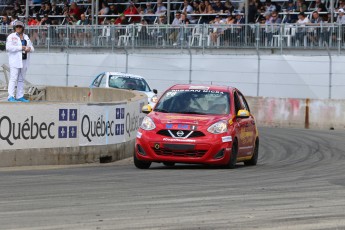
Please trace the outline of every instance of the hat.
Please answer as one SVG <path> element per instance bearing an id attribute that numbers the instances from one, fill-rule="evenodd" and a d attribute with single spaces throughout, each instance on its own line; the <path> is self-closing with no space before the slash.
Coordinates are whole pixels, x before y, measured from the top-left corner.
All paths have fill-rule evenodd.
<path id="1" fill-rule="evenodd" d="M 294 1 L 293 0 L 289 0 L 288 3 L 294 3 Z"/>
<path id="2" fill-rule="evenodd" d="M 338 13 L 344 13 L 345 12 L 344 9 L 340 8 L 338 11 Z"/>
<path id="3" fill-rule="evenodd" d="M 227 14 L 227 17 L 233 16 L 232 15 L 229 11 Z"/>
<path id="4" fill-rule="evenodd" d="M 219 18 L 220 16 L 218 14 L 214 17 L 216 18 Z"/>

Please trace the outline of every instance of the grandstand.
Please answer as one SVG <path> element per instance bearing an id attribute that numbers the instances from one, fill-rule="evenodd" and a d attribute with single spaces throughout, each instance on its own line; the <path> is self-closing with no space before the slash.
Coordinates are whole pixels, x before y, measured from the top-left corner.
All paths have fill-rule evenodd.
<path id="1" fill-rule="evenodd" d="M 2 13 L 1 22 L 1 33 L 6 34 L 11 32 L 10 20 L 22 20 L 27 24 L 26 31 L 30 36 L 35 46 L 48 48 L 65 46 L 72 47 L 91 47 L 120 48 L 127 47 L 168 48 L 222 48 L 243 47 L 247 48 L 314 49 L 321 49 L 328 48 L 340 51 L 344 45 L 345 21 L 344 11 L 345 7 L 343 0 L 316 0 L 312 1 L 296 0 L 267 0 L 263 2 L 259 0 L 250 0 L 247 8 L 241 0 L 187 1 L 170 0 L 170 5 L 160 0 L 152 2 L 139 0 L 132 2 L 121 0 L 100 1 L 98 6 L 92 5 L 91 1 L 75 1 L 67 4 L 60 1 L 45 2 L 37 0 L 30 1 L 29 12 L 25 12 L 26 7 L 24 0 L 11 1 L 1 0 L 0 9 Z M 175 14 L 182 14 L 180 19 L 175 18 Z"/>

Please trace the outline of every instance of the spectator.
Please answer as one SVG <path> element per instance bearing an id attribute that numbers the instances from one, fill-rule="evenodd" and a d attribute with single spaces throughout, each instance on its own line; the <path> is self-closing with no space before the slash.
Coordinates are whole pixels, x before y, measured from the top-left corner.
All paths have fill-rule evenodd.
<path id="1" fill-rule="evenodd" d="M 177 43 L 177 39 L 179 31 L 179 26 L 181 23 L 181 14 L 180 12 L 176 12 L 175 15 L 175 17 L 171 25 L 175 28 L 172 29 L 172 31 L 169 36 L 169 40 L 172 41 L 173 45 L 175 43 Z"/>
<path id="2" fill-rule="evenodd" d="M 76 20 L 80 18 L 81 13 L 79 8 L 76 2 L 72 2 L 70 7 L 69 10 L 69 15 L 73 16 L 75 19 Z M 71 23 L 73 21 L 73 17 L 72 19 Z"/>
<path id="3" fill-rule="evenodd" d="M 48 3 L 45 3 L 45 8 L 43 12 L 43 15 L 51 15 L 52 11 L 51 13 L 51 9 L 52 7 L 50 2 L 46 2 Z"/>
<path id="4" fill-rule="evenodd" d="M 45 14 L 40 23 L 40 25 L 51 25 L 51 20 L 50 20 L 48 15 L 46 14 Z"/>
<path id="5" fill-rule="evenodd" d="M 10 75 L 10 79 L 8 87 L 8 101 L 13 102 L 28 102 L 30 101 L 24 98 L 24 82 L 26 73 L 29 66 L 30 56 L 30 52 L 34 52 L 34 48 L 31 42 L 29 37 L 24 33 L 24 24 L 17 20 L 14 24 L 14 32 L 10 34 L 7 38 L 6 45 L 6 50 L 8 53 L 9 59 Z"/>
<path id="6" fill-rule="evenodd" d="M 10 25 L 12 25 L 12 27 L 17 20 L 18 22 L 18 18 L 17 15 L 14 14 L 11 16 L 11 20 Z"/>
<path id="7" fill-rule="evenodd" d="M 254 23 L 256 22 L 257 10 L 255 3 L 255 1 L 254 0 L 250 0 L 249 2 L 248 13 L 248 23 Z"/>
<path id="8" fill-rule="evenodd" d="M 299 12 L 306 12 L 307 8 L 307 6 L 304 1 L 305 0 L 298 0 L 296 6 L 297 4 L 296 9 L 296 11 Z M 298 18 L 300 18 L 299 16 Z"/>
<path id="9" fill-rule="evenodd" d="M 214 20 L 210 22 L 210 24 L 214 24 L 213 30 L 210 35 L 211 37 L 211 41 L 213 44 L 217 44 L 218 37 L 220 37 L 221 33 L 222 35 L 224 30 L 223 27 L 221 25 L 225 23 L 221 20 L 221 19 L 219 15 L 216 15 L 215 19 Z"/>
<path id="10" fill-rule="evenodd" d="M 215 13 L 221 13 L 225 12 L 225 8 L 221 1 L 222 0 L 215 0 L 215 4 L 213 5 L 213 9 Z"/>
<path id="11" fill-rule="evenodd" d="M 343 0 L 339 0 L 338 5 L 336 8 L 337 10 L 342 9 L 344 9 L 345 11 L 345 4 Z"/>
<path id="12" fill-rule="evenodd" d="M 38 12 L 39 15 L 44 15 L 45 7 L 46 7 L 45 3 L 41 3 L 41 6 Z"/>
<path id="13" fill-rule="evenodd" d="M 345 15 L 344 17 L 345 10 L 341 8 L 338 10 L 338 14 L 337 18 L 336 23 L 343 25 L 345 24 Z"/>
<path id="14" fill-rule="evenodd" d="M 230 0 L 226 0 L 225 5 L 224 3 L 225 12 L 228 13 L 232 14 L 234 12 L 235 8 L 231 1 Z"/>
<path id="15" fill-rule="evenodd" d="M 39 22 L 35 19 L 37 18 L 34 18 L 30 15 L 29 14 L 28 21 L 28 26 L 35 26 L 39 24 Z"/>
<path id="16" fill-rule="evenodd" d="M 322 0 L 315 0 L 315 1 L 311 3 L 311 5 L 309 9 L 314 11 L 323 12 L 327 12 L 327 10 L 325 4 L 320 1 Z"/>
<path id="17" fill-rule="evenodd" d="M 265 14 L 268 14 L 264 16 L 266 16 L 266 32 L 267 40 L 269 44 L 273 42 L 272 41 L 273 35 L 277 35 L 279 31 L 279 26 L 275 25 L 281 23 L 281 19 L 278 17 L 278 13 L 276 12 L 272 12 L 272 14 L 268 13 Z"/>
<path id="18" fill-rule="evenodd" d="M 90 25 L 90 22 L 88 18 L 86 18 L 85 14 L 81 14 L 80 16 L 80 20 L 77 21 L 77 25 Z"/>
<path id="19" fill-rule="evenodd" d="M 201 3 L 200 1 L 199 8 L 199 13 L 201 14 L 205 12 L 205 8 L 206 8 L 204 1 L 202 1 Z"/>
<path id="20" fill-rule="evenodd" d="M 175 45 L 180 46 L 182 41 L 186 40 L 186 38 L 188 35 L 189 34 L 187 29 L 183 26 L 180 26 L 179 32 L 178 34 L 178 38 L 177 42 L 172 45 L 177 46 Z M 189 25 L 190 23 L 189 18 L 188 20 L 187 15 L 186 13 L 182 13 L 181 16 L 180 25 Z"/>
<path id="21" fill-rule="evenodd" d="M 318 43 L 320 36 L 321 29 L 320 28 L 321 23 L 323 23 L 323 21 L 321 17 L 319 15 L 318 11 L 314 11 L 312 14 L 312 18 L 308 24 L 308 25 L 315 26 L 314 28 L 310 28 L 310 29 L 308 32 L 308 37 L 312 44 L 314 44 L 316 47 L 318 44 Z"/>
<path id="22" fill-rule="evenodd" d="M 298 21 L 296 22 L 298 26 L 296 34 L 296 38 L 299 43 L 302 44 L 303 44 L 305 35 L 306 35 L 306 30 L 305 26 L 309 23 L 310 23 L 310 21 L 306 16 L 304 12 L 300 12 L 298 15 Z"/>
<path id="23" fill-rule="evenodd" d="M 111 15 L 118 15 L 119 13 L 118 9 L 117 9 L 116 5 L 113 4 L 109 6 L 109 10 L 108 14 Z"/>
<path id="24" fill-rule="evenodd" d="M 1 25 L 3 26 L 7 26 L 10 25 L 10 20 L 8 16 L 7 15 L 5 15 L 3 16 L 2 17 Z"/>
<path id="25" fill-rule="evenodd" d="M 157 0 L 157 7 L 156 14 L 165 14 L 167 10 L 165 6 L 163 5 L 162 0 Z"/>
<path id="26" fill-rule="evenodd" d="M 146 8 L 144 10 L 144 14 L 148 14 L 151 9 L 153 11 L 152 7 L 150 2 L 147 2 L 146 4 Z"/>
<path id="27" fill-rule="evenodd" d="M 202 13 L 206 14 L 210 14 L 214 13 L 214 10 L 212 6 L 209 1 L 210 0 L 204 0 L 205 8 L 204 12 Z"/>
<path id="28" fill-rule="evenodd" d="M 184 6 L 182 10 L 182 13 L 190 14 L 193 13 L 193 7 L 190 5 L 188 0 L 184 0 L 183 6 Z"/>
<path id="29" fill-rule="evenodd" d="M 98 15 L 108 15 L 110 9 L 107 2 L 102 2 L 102 6 L 98 13 Z"/>
<path id="30" fill-rule="evenodd" d="M 194 15 L 195 14 L 199 14 L 200 13 L 199 9 L 200 3 L 198 0 L 197 1 L 193 1 L 193 5 L 192 6 Z"/>
<path id="31" fill-rule="evenodd" d="M 296 6 L 293 1 L 294 0 L 289 0 L 288 3 L 288 4 L 285 10 L 286 14 L 286 16 L 284 20 L 284 23 L 295 23 L 298 18 L 297 17 L 295 14 L 290 14 L 294 12 L 295 12 L 297 8 L 296 7 Z"/>
<path id="32" fill-rule="evenodd" d="M 114 24 L 117 25 L 128 25 L 129 23 L 128 19 L 124 14 L 120 14 L 119 18 L 117 18 Z"/>
<path id="33" fill-rule="evenodd" d="M 105 15 L 108 15 L 109 11 L 109 7 L 107 3 L 106 2 L 102 2 L 102 6 L 98 13 L 99 16 L 98 20 L 98 24 L 102 24 L 106 19 Z"/>
<path id="34" fill-rule="evenodd" d="M 162 25 L 167 23 L 166 18 L 164 15 L 160 15 L 158 18 L 158 20 L 157 24 Z"/>
<path id="35" fill-rule="evenodd" d="M 51 15 L 61 15 L 62 14 L 62 10 L 59 6 L 58 7 L 54 1 L 52 4 L 51 13 Z"/>
<path id="36" fill-rule="evenodd" d="M 139 15 L 139 11 L 138 11 L 133 2 L 130 2 L 129 6 L 128 7 L 123 13 L 125 15 Z M 138 22 L 140 21 L 140 17 L 130 16 L 131 17 L 131 21 L 134 22 Z"/>
<path id="37" fill-rule="evenodd" d="M 149 24 L 153 24 L 156 18 L 156 16 L 154 16 L 154 12 L 153 9 L 149 9 L 146 14 L 149 15 L 153 15 L 151 16 L 144 16 L 145 21 Z"/>
<path id="38" fill-rule="evenodd" d="M 266 0 L 265 4 L 266 2 L 266 11 L 264 12 L 271 13 L 274 11 L 276 11 L 276 6 L 273 4 L 272 4 L 271 0 Z"/>
<path id="39" fill-rule="evenodd" d="M 19 3 L 14 3 L 14 7 L 12 13 L 18 15 L 22 15 L 23 13 L 22 9 L 21 8 Z"/>

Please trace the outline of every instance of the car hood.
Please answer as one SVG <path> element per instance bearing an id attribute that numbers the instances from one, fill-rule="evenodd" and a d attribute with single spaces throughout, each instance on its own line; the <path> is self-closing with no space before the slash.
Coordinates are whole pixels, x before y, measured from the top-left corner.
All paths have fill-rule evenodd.
<path id="1" fill-rule="evenodd" d="M 149 118 L 153 119 L 156 124 L 186 124 L 204 126 L 208 126 L 220 120 L 224 120 L 228 119 L 228 116 L 218 115 L 204 115 L 188 114 L 168 113 L 154 112 L 154 111 L 149 114 Z"/>

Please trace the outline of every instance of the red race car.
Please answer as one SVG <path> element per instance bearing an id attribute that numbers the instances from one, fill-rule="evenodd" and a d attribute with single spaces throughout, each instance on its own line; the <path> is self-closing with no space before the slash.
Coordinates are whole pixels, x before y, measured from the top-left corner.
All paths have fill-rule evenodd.
<path id="1" fill-rule="evenodd" d="M 256 165 L 258 160 L 259 138 L 255 120 L 243 95 L 238 89 L 229 86 L 201 85 L 175 85 L 165 91 L 159 100 L 153 110 L 149 105 L 144 106 L 142 111 L 149 114 L 143 120 L 137 134 L 134 157 L 134 163 L 137 168 L 146 169 L 150 167 L 152 162 L 160 162 L 167 166 L 172 166 L 176 163 L 207 164 L 212 165 L 223 165 L 233 169 L 237 162 L 244 162 L 245 165 Z"/>

